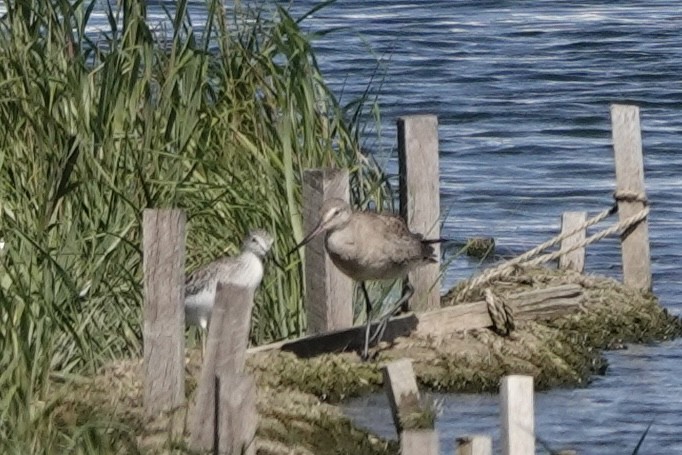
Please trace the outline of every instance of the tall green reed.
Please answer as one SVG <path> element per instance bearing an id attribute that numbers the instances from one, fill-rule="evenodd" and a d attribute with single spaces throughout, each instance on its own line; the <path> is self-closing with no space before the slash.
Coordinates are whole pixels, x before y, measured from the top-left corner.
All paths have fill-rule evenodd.
<path id="1" fill-rule="evenodd" d="M 91 371 L 111 358 L 139 355 L 141 342 L 141 213 L 144 208 L 178 206 L 188 213 L 188 269 L 237 247 L 244 231 L 260 225 L 276 234 L 275 256 L 279 258 L 302 236 L 299 208 L 302 171 L 306 167 L 338 166 L 350 169 L 356 202 L 372 198 L 381 205 L 387 190 L 380 169 L 359 157 L 359 116 L 341 106 L 326 86 L 307 36 L 284 8 L 252 11 L 239 7 L 227 12 L 220 1 L 209 0 L 207 20 L 197 29 L 189 21 L 186 0 L 178 0 L 167 29 L 153 30 L 146 22 L 142 3 L 127 0 L 108 10 L 106 31 L 86 33 L 96 1 L 15 0 L 7 2 L 8 13 L 0 28 L 0 231 L 7 249 L 0 259 L 0 432 L 2 441 L 21 441 L 20 446 L 48 452 L 47 437 L 34 429 L 40 421 L 43 429 L 54 426 L 51 405 L 37 406 L 53 394 L 48 377 L 51 371 Z M 300 264 L 284 270 L 269 268 L 254 311 L 252 339 L 258 343 L 299 334 L 305 327 Z M 75 430 L 56 439 L 62 449 L 75 441 Z"/>

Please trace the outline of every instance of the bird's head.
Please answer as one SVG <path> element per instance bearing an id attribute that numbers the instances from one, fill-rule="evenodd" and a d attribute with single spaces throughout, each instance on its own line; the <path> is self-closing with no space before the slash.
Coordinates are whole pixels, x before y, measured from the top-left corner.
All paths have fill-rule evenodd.
<path id="1" fill-rule="evenodd" d="M 249 232 L 243 241 L 242 248 L 245 251 L 249 251 L 261 258 L 264 258 L 270 250 L 273 244 L 274 239 L 268 232 L 262 229 L 254 229 Z"/>
<path id="2" fill-rule="evenodd" d="M 338 198 L 333 198 L 324 201 L 319 211 L 319 215 L 320 219 L 316 227 L 297 245 L 289 252 L 289 254 L 306 244 L 321 233 L 340 229 L 347 225 L 352 215 L 352 210 L 349 204 L 343 200 Z"/>

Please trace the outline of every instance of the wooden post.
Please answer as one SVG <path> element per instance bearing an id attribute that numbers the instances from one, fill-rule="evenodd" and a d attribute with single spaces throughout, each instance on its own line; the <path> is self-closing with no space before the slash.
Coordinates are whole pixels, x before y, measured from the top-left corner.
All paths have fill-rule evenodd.
<path id="1" fill-rule="evenodd" d="M 585 261 L 585 248 L 582 247 L 564 255 L 559 258 L 559 269 L 573 270 L 582 273 L 584 269 Z M 587 212 L 566 212 L 562 214 L 561 223 L 561 228 L 562 234 L 568 232 L 575 230 L 579 226 L 585 223 L 587 216 Z M 561 242 L 561 249 L 566 250 L 583 241 L 586 237 L 586 230 L 584 229 L 565 239 Z"/>
<path id="2" fill-rule="evenodd" d="M 190 448 L 197 452 L 213 450 L 216 442 L 227 441 L 225 433 L 233 437 L 229 419 L 220 420 L 223 412 L 216 407 L 223 408 L 227 403 L 228 409 L 233 409 L 235 405 L 233 400 L 242 400 L 237 403 L 246 411 L 239 411 L 239 415 L 252 415 L 254 394 L 249 390 L 250 385 L 243 377 L 253 304 L 253 291 L 233 284 L 218 283 L 215 302 L 212 312 L 209 329 L 205 360 L 201 373 L 194 403 L 189 415 Z M 249 418 L 248 429 L 244 429 L 242 434 L 251 434 L 250 426 L 255 426 L 255 419 Z M 237 440 L 233 439 L 232 444 L 248 443 L 237 436 Z M 235 396 L 240 389 L 244 397 Z"/>
<path id="3" fill-rule="evenodd" d="M 220 381 L 218 401 L 220 408 L 217 414 L 220 423 L 217 440 L 219 449 L 215 452 L 221 454 L 230 455 L 234 454 L 245 455 L 255 455 L 256 447 L 254 439 L 257 426 L 256 393 L 255 382 L 249 375 L 237 374 Z"/>
<path id="4" fill-rule="evenodd" d="M 429 115 L 401 117 L 397 120 L 400 182 L 400 212 L 411 231 L 424 235 L 426 239 L 438 239 L 440 235 L 439 163 L 438 120 L 436 116 Z M 440 263 L 423 266 L 409 274 L 408 281 L 414 286 L 415 294 L 410 307 L 417 312 L 440 307 Z M 440 246 L 435 244 L 436 255 L 440 258 Z"/>
<path id="5" fill-rule="evenodd" d="M 529 376 L 511 375 L 503 377 L 500 390 L 502 428 L 501 438 L 503 455 L 524 455 L 535 454 L 534 417 L 534 395 L 533 378 Z"/>
<path id="6" fill-rule="evenodd" d="M 184 295 L 185 265 L 185 215 L 182 210 L 164 209 L 145 209 L 143 213 L 143 225 L 142 234 L 143 242 L 144 296 L 143 317 L 144 393 L 143 400 L 146 416 L 151 417 L 163 411 L 169 411 L 185 403 L 185 338 Z"/>
<path id="7" fill-rule="evenodd" d="M 401 455 L 439 455 L 439 446 L 438 435 L 435 430 L 429 429 L 431 430 L 409 430 L 405 431 L 400 434 Z"/>
<path id="8" fill-rule="evenodd" d="M 305 251 L 305 305 L 307 316 L 307 333 L 312 334 L 347 328 L 353 325 L 353 281 L 335 267 L 325 250 L 324 243 L 324 236 L 320 235 L 307 244 Z M 311 232 L 319 221 L 319 210 L 325 200 L 332 198 L 339 198 L 349 202 L 349 178 L 347 170 L 335 169 L 310 169 L 304 171 L 303 184 L 303 221 L 305 232 Z"/>
<path id="9" fill-rule="evenodd" d="M 490 436 L 484 435 L 469 435 L 457 439 L 456 455 L 492 455 L 492 440 Z M 528 455 L 534 455 L 533 453 Z"/>
<path id="10" fill-rule="evenodd" d="M 613 104 L 611 110 L 612 130 L 616 172 L 616 197 L 620 194 L 627 196 L 618 199 L 618 213 L 621 221 L 641 211 L 645 207 L 646 195 L 643 166 L 643 156 L 639 115 L 639 108 L 635 106 Z M 621 235 L 621 243 L 624 283 L 628 286 L 647 291 L 651 290 L 652 284 L 648 230 L 648 223 L 645 219 Z"/>
<path id="11" fill-rule="evenodd" d="M 419 392 L 412 365 L 411 359 L 405 358 L 390 363 L 382 368 L 384 388 L 388 397 L 394 423 L 398 434 L 403 431 L 401 416 L 408 412 L 416 409 L 419 405 Z"/>

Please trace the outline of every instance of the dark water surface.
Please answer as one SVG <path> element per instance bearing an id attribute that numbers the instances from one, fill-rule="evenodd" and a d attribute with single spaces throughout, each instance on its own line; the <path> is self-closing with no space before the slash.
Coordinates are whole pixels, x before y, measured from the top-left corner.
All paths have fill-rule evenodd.
<path id="1" fill-rule="evenodd" d="M 443 236 L 462 239 L 477 235 L 494 236 L 500 249 L 522 252 L 558 233 L 560 213 L 570 210 L 600 211 L 609 206 L 615 185 L 609 110 L 610 102 L 640 105 L 647 190 L 652 206 L 650 229 L 655 290 L 664 305 L 678 315 L 681 311 L 682 280 L 678 269 L 682 259 L 682 178 L 682 5 L 674 1 L 587 2 L 521 1 L 470 1 L 340 0 L 303 22 L 310 31 L 344 28 L 315 42 L 320 64 L 336 92 L 347 102 L 363 92 L 373 75 L 381 111 L 382 131 L 368 134 L 367 145 L 395 173 L 395 119 L 401 115 L 421 113 L 438 114 L 441 157 L 441 200 L 446 219 Z M 655 419 L 640 454 L 682 454 L 682 341 L 652 346 L 630 346 L 627 350 L 608 353 L 609 371 L 585 389 L 551 391 L 536 394 L 536 433 L 554 446 L 577 448 L 581 454 L 630 454 L 648 423 Z M 499 423 L 497 396 L 482 395 L 443 395 L 443 413 L 437 423 L 444 453 L 453 453 L 454 438 L 473 432 L 494 434 L 497 443 Z M 384 396 L 370 396 L 349 404 L 346 411 L 359 423 L 383 435 L 394 436 Z M 587 270 L 620 278 L 620 253 L 617 239 L 608 239 L 588 248 Z M 444 288 L 476 271 L 477 264 L 459 257 L 449 267 Z M 174 2 L 154 2 L 149 11 L 152 19 L 164 17 L 159 5 Z M 308 11 L 316 1 L 294 1 L 293 11 Z M 195 24 L 203 17 L 202 2 L 191 2 Z"/>

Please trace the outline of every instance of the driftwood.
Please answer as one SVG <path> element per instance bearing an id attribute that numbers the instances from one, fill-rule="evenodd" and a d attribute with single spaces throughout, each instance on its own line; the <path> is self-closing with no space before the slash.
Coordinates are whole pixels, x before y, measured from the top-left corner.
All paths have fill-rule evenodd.
<path id="1" fill-rule="evenodd" d="M 393 318 L 388 322 L 383 340 L 392 343 L 396 338 L 413 334 L 425 336 L 442 335 L 453 332 L 490 327 L 493 323 L 489 315 L 485 300 L 442 308 L 419 314 L 410 313 Z M 513 310 L 516 320 L 529 320 L 553 317 L 575 311 L 580 308 L 583 292 L 579 284 L 567 284 L 555 287 L 524 292 L 508 297 L 508 304 Z M 273 350 L 291 351 L 300 357 L 310 357 L 326 353 L 338 352 L 361 349 L 364 342 L 365 326 L 356 326 L 351 328 L 284 341 L 248 349 L 249 354 Z M 377 327 L 377 323 L 373 323 L 372 330 Z"/>

